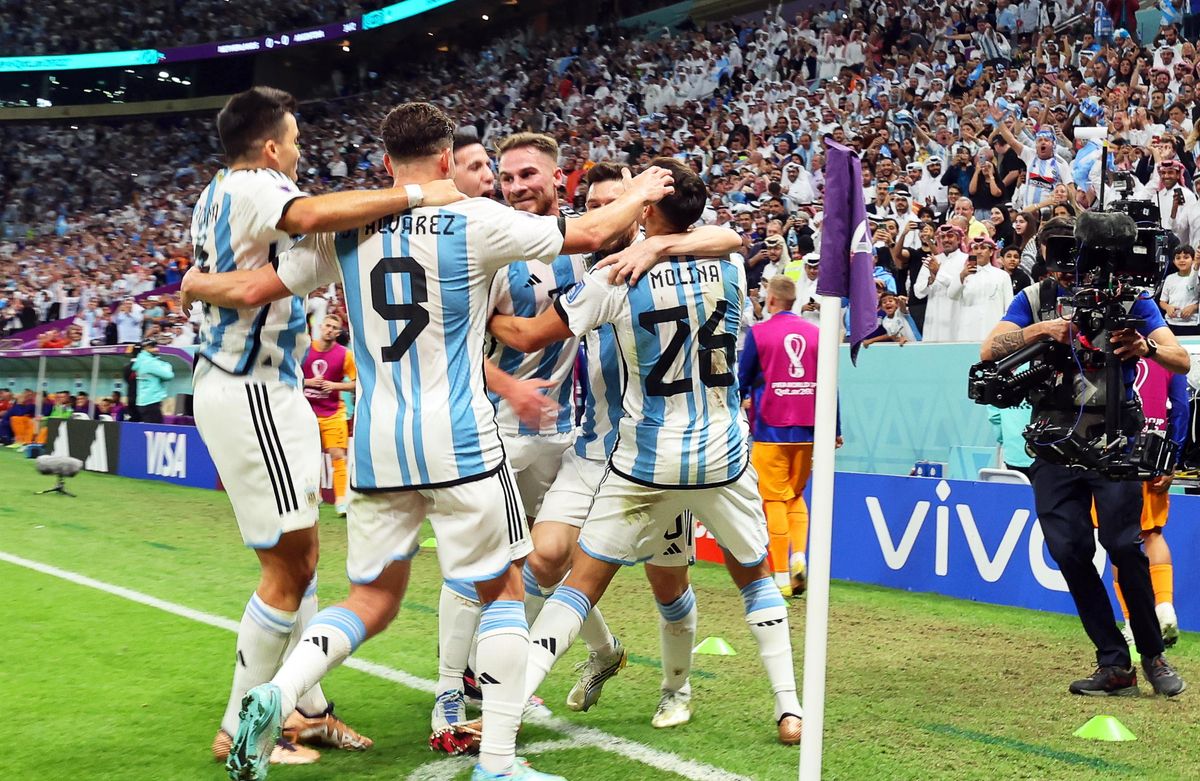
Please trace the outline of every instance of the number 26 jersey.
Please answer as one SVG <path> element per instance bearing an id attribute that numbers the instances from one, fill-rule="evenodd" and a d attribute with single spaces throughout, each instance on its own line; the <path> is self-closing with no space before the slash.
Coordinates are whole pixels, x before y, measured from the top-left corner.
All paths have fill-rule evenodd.
<path id="1" fill-rule="evenodd" d="M 463 483 L 489 475 L 503 463 L 503 450 L 482 374 L 489 288 L 493 273 L 516 260 L 536 259 L 548 262 L 559 254 L 565 237 L 558 218 L 524 214 L 479 197 L 439 208 L 423 207 L 382 219 L 354 231 L 307 237 L 281 260 L 277 273 L 288 289 L 301 294 L 342 278 L 358 373 L 352 485 L 356 490 L 433 488 Z"/>
<path id="2" fill-rule="evenodd" d="M 603 323 L 612 323 L 617 344 L 628 378 L 621 398 L 624 411 L 610 463 L 615 472 L 637 483 L 664 488 L 698 488 L 722 485 L 739 479 L 748 461 L 747 429 L 740 411 L 735 352 L 745 289 L 744 266 L 727 258 L 700 259 L 675 257 L 654 267 L 633 286 L 608 284 L 608 269 L 594 271 L 554 304 L 559 314 L 577 336 Z"/>

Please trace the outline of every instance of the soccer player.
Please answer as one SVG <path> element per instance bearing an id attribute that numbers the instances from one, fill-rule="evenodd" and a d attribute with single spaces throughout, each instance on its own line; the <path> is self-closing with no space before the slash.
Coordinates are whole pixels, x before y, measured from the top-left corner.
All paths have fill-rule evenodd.
<path id="1" fill-rule="evenodd" d="M 606 474 L 584 523 L 565 583 L 552 594 L 532 628 L 526 691 L 532 693 L 578 634 L 584 620 L 619 568 L 654 557 L 666 532 L 673 531 L 682 510 L 699 510 L 724 550 L 726 565 L 743 596 L 747 621 L 756 640 L 776 697 L 774 715 L 782 743 L 800 742 L 801 713 L 796 691 L 786 605 L 766 563 L 767 533 L 754 470 L 749 464 L 735 368 L 735 343 L 744 302 L 745 272 L 741 265 L 726 258 L 698 259 L 686 256 L 658 266 L 632 286 L 610 284 L 606 269 L 597 269 L 537 318 L 492 317 L 489 327 L 503 341 L 535 346 L 563 338 L 566 333 L 584 334 L 605 322 L 613 325 L 617 350 L 628 374 L 622 398 L 623 413 Z M 695 172 L 674 159 L 658 158 L 652 164 L 672 171 L 675 194 L 647 208 L 643 221 L 648 237 L 681 231 L 698 219 L 707 200 L 707 190 Z"/>
<path id="2" fill-rule="evenodd" d="M 359 230 L 313 236 L 279 266 L 208 280 L 196 297 L 219 303 L 262 303 L 343 279 L 358 370 L 359 397 L 352 482 L 354 493 L 347 520 L 350 596 L 341 604 L 319 612 L 271 682 L 253 689 L 244 700 L 239 728 L 227 767 L 232 778 L 257 779 L 267 776 L 266 753 L 284 712 L 365 640 L 383 630 L 397 613 L 418 544 L 418 532 L 427 515 L 433 524 L 444 577 L 473 583 L 484 604 L 478 635 L 484 718 L 476 781 L 512 778 L 555 781 L 515 760 L 515 737 L 522 709 L 528 639 L 519 562 L 531 549 L 519 498 L 483 383 L 484 304 L 491 275 L 518 259 L 550 260 L 562 252 L 591 252 L 632 223 L 645 205 L 671 192 L 669 173 L 653 167 L 631 182 L 630 190 L 610 207 L 572 221 L 521 214 L 479 197 L 441 208 L 420 208 L 416 183 L 450 179 L 455 171 L 451 146 L 454 123 L 432 104 L 410 103 L 395 108 L 384 121 L 385 164 L 397 188 L 411 191 L 416 208 L 374 221 Z"/>
<path id="3" fill-rule="evenodd" d="M 229 497 L 245 544 L 257 553 L 262 575 L 239 624 L 232 691 L 212 749 L 218 760 L 227 757 L 245 693 L 274 675 L 290 641 L 316 611 L 317 505 L 320 465 L 317 422 L 301 391 L 299 364 L 307 346 L 303 298 L 291 296 L 267 306 L 205 306 L 194 379 L 196 420 Z M 306 198 L 296 186 L 299 149 L 294 97 L 277 89 L 258 87 L 232 96 L 217 117 L 217 129 L 229 163 L 201 193 L 191 225 L 195 259 L 189 278 L 217 278 L 241 269 L 270 268 L 296 235 L 315 231 L 349 229 L 410 206 L 406 191 L 353 191 Z M 301 714 L 286 713 L 290 735 L 325 745 L 360 750 L 372 744 L 336 718 L 317 687 L 300 704 Z M 318 753 L 283 741 L 272 751 L 272 761 L 300 765 L 316 761 Z M 421 195 L 439 203 L 458 196 L 449 183 L 433 183 Z M 189 311 L 192 300 L 184 287 L 183 308 Z"/>
<path id="4" fill-rule="evenodd" d="M 342 392 L 354 392 L 356 371 L 352 353 L 335 341 L 343 326 L 341 318 L 336 314 L 328 314 L 322 321 L 318 337 L 312 343 L 302 363 L 304 394 L 316 415 L 323 452 L 329 455 L 332 463 L 332 477 L 336 510 L 339 516 L 347 515 L 347 476 L 346 457 L 349 436 L 346 409 L 341 397 Z"/>
<path id="5" fill-rule="evenodd" d="M 524 515 L 531 523 L 537 515 L 543 497 L 557 474 L 564 453 L 572 442 L 575 417 L 573 373 L 580 340 L 569 334 L 566 339 L 527 354 L 493 342 L 487 355 L 501 371 L 520 380 L 543 380 L 546 396 L 556 404 L 558 412 L 533 425 L 521 420 L 512 406 L 493 392 L 498 427 L 524 503 Z M 534 133 L 516 133 L 498 143 L 501 191 L 507 203 L 519 212 L 561 218 L 575 213 L 558 202 L 557 189 L 564 176 L 558 165 L 559 148 L 552 137 Z M 529 259 L 513 263 L 492 279 L 488 310 L 531 316 L 549 308 L 558 296 L 573 286 L 586 273 L 583 255 L 563 253 L 547 262 Z M 527 620 L 534 621 L 546 597 L 558 586 L 566 572 L 573 530 L 559 523 L 535 524 L 531 532 L 534 549 L 523 569 Z M 599 611 L 592 611 L 581 634 L 589 650 L 589 662 L 582 670 L 580 682 L 567 697 L 568 708 L 583 710 L 583 691 L 590 687 L 595 699 L 604 683 L 627 664 L 627 653 L 609 630 Z M 463 706 L 464 695 L 476 694 L 469 675 L 460 691 L 454 677 L 454 664 L 439 668 L 438 698 L 431 719 L 433 747 L 450 748 L 437 737 L 448 734 Z M 458 636 L 442 635 L 447 644 L 462 644 L 471 625 L 473 593 L 465 584 L 446 583 L 439 604 L 439 625 Z M 457 656 L 453 652 L 441 658 L 449 662 Z"/>
<path id="6" fill-rule="evenodd" d="M 573 446 L 564 453 L 559 473 L 543 501 L 535 523 L 566 524 L 573 548 L 604 474 L 616 437 L 617 425 L 623 413 L 620 401 L 624 378 L 612 324 L 604 324 L 584 335 L 581 353 L 585 370 L 580 380 L 584 406 Z M 660 634 L 663 674 L 662 695 L 651 724 L 659 728 L 676 726 L 690 720 L 691 711 L 689 678 L 696 623 L 695 598 L 688 581 L 689 543 L 693 530 L 691 514 L 683 514 L 676 526 L 666 531 L 660 549 L 644 567 L 660 612 Z M 636 242 L 646 259 L 683 254 L 722 254 L 742 246 L 738 234 L 725 228 L 705 227 L 686 233 L 658 236 L 645 241 L 635 226 L 593 255 L 593 259 L 624 250 Z M 586 173 L 588 211 L 604 207 L 619 197 L 625 187 L 622 166 L 600 162 Z M 568 703 L 576 710 L 587 710 L 598 699 L 603 679 L 586 676 L 573 688 Z M 569 562 L 569 550 L 563 550 L 563 561 L 555 563 L 565 575 Z M 515 349 L 526 349 L 530 345 L 512 344 Z"/>

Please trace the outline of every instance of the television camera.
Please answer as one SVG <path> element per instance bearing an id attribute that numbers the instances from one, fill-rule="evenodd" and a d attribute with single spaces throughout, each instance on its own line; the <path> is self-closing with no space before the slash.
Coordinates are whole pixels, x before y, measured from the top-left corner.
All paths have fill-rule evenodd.
<path id="1" fill-rule="evenodd" d="M 978 403 L 1007 409 L 1028 400 L 1035 409 L 1034 419 L 1024 432 L 1027 453 L 1053 463 L 1097 471 L 1112 480 L 1143 480 L 1172 471 L 1177 447 L 1161 432 L 1145 430 L 1140 400 L 1127 396 L 1121 364 L 1110 337 L 1113 332 L 1142 326 L 1145 322 L 1130 314 L 1135 301 L 1148 289 L 1156 289 L 1167 267 L 1166 248 L 1167 232 L 1155 226 L 1137 224 L 1128 201 L 1116 203 L 1113 211 L 1083 213 L 1071 234 L 1050 235 L 1045 241 L 1046 267 L 1056 274 L 1039 284 L 1039 320 L 1061 317 L 1071 320 L 1075 334 L 1070 345 L 1047 339 L 1034 342 L 999 360 L 976 363 L 969 371 L 968 396 Z"/>

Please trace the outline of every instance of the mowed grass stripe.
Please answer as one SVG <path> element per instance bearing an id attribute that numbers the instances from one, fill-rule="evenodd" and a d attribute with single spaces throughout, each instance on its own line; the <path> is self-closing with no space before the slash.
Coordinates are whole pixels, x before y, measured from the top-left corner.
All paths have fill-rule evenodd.
<path id="1" fill-rule="evenodd" d="M 546 721 L 542 725 L 568 735 L 593 747 L 631 759 L 665 772 L 700 781 L 750 781 L 745 777 L 693 760 L 688 759 L 595 729 L 573 724 L 556 718 Z M 0 561 L 101 591 L 187 619 L 232 632 L 237 632 L 237 622 L 208 614 L 119 586 L 0 551 Z M 346 667 L 397 683 L 420 692 L 434 693 L 435 683 L 386 666 L 351 658 L 345 662 Z"/>

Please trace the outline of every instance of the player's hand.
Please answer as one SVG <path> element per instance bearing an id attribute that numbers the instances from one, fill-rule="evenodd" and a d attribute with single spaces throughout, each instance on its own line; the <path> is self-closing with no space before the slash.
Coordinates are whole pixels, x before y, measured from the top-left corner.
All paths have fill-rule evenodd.
<path id="1" fill-rule="evenodd" d="M 840 448 L 844 445 L 844 440 L 842 436 L 838 435 L 835 440 L 835 449 Z"/>
<path id="2" fill-rule="evenodd" d="M 323 378 L 312 377 L 314 378 L 306 378 L 303 383 L 304 387 L 320 387 L 323 382 L 324 382 Z"/>
<path id="3" fill-rule="evenodd" d="M 1047 321 L 1043 321 L 1043 334 L 1063 344 L 1070 344 L 1075 333 L 1075 329 L 1072 322 L 1064 318 L 1057 318 Z"/>
<path id="4" fill-rule="evenodd" d="M 504 398 L 512 407 L 517 416 L 525 425 L 539 429 L 553 421 L 561 406 L 544 394 L 544 390 L 554 386 L 552 381 L 536 379 L 514 381 L 510 388 L 505 391 Z"/>
<path id="5" fill-rule="evenodd" d="M 197 276 L 204 273 L 197 265 L 192 265 L 184 275 L 181 281 L 180 296 L 180 301 L 181 307 L 184 312 L 189 312 L 193 304 L 198 300 L 192 296 L 192 293 Z M 124 311 L 129 311 L 129 308 L 122 307 Z"/>
<path id="6" fill-rule="evenodd" d="M 1149 349 L 1148 345 L 1143 335 L 1132 329 L 1121 329 L 1112 333 L 1110 339 L 1116 347 L 1113 353 L 1122 360 L 1145 356 Z"/>
<path id="7" fill-rule="evenodd" d="M 626 281 L 631 285 L 636 284 L 643 274 L 656 264 L 659 259 L 658 255 L 652 248 L 652 243 L 648 241 L 642 241 L 633 244 L 625 249 L 607 256 L 595 264 L 595 268 L 609 268 L 609 283 L 615 285 Z"/>
<path id="8" fill-rule="evenodd" d="M 1166 474 L 1146 481 L 1147 488 L 1150 493 L 1157 494 L 1162 494 L 1168 491 L 1173 481 L 1174 474 Z"/>
<path id="9" fill-rule="evenodd" d="M 625 182 L 626 192 L 631 192 L 639 197 L 645 203 L 656 203 L 674 192 L 674 181 L 673 176 L 669 170 L 656 166 L 651 166 L 636 177 L 631 177 L 628 169 L 623 169 L 623 178 Z"/>
<path id="10" fill-rule="evenodd" d="M 468 198 L 458 190 L 451 179 L 440 179 L 421 184 L 422 198 L 422 205 L 428 207 L 438 207 L 447 205 Z"/>

